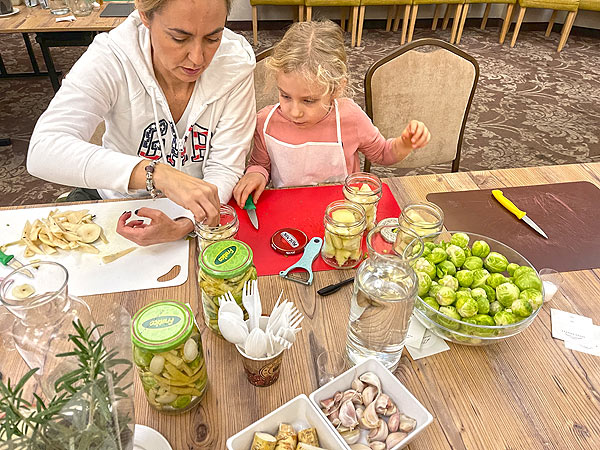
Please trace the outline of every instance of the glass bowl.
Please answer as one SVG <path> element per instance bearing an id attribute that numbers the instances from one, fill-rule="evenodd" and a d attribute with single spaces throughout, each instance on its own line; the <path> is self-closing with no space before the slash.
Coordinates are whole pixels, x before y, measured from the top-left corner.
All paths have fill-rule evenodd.
<path id="1" fill-rule="evenodd" d="M 522 332 L 534 321 L 541 307 L 533 311 L 531 315 L 519 322 L 510 325 L 488 326 L 468 323 L 451 318 L 441 313 L 426 303 L 420 297 L 416 298 L 414 314 L 421 323 L 434 334 L 446 340 L 459 344 L 475 346 L 489 345 Z M 475 240 L 484 240 L 490 245 L 490 250 L 503 254 L 508 259 L 509 263 L 515 263 L 521 266 L 530 266 L 539 278 L 539 273 L 527 259 L 514 249 L 498 241 L 483 235 L 467 232 L 462 232 L 469 236 L 469 247 Z M 461 231 L 444 231 L 424 237 L 424 240 L 436 243 L 450 240 L 451 235 Z M 542 297 L 545 294 L 542 286 Z M 508 272 L 502 273 L 508 277 Z"/>

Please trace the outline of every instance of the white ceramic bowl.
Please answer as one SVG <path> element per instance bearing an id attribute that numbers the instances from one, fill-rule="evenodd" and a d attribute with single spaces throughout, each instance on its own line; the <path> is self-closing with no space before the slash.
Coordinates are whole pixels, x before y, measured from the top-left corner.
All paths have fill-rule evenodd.
<path id="1" fill-rule="evenodd" d="M 316 429 L 321 447 L 331 450 L 342 450 L 348 448 L 334 429 L 329 424 L 327 419 L 309 400 L 306 395 L 301 394 L 257 421 L 253 423 L 227 440 L 227 450 L 247 450 L 250 448 L 255 432 L 265 432 L 276 436 L 280 423 L 287 423 L 293 426 L 296 431 L 310 427 L 314 427 Z"/>
<path id="2" fill-rule="evenodd" d="M 415 419 L 417 424 L 414 430 L 403 440 L 390 450 L 396 450 L 405 446 L 411 441 L 432 422 L 433 417 L 396 377 L 378 361 L 374 358 L 370 358 L 351 368 L 309 395 L 310 399 L 325 419 L 330 429 L 334 431 L 343 443 L 345 449 L 349 450 L 350 446 L 346 444 L 330 422 L 320 409 L 320 401 L 330 398 L 338 391 L 345 391 L 351 388 L 351 384 L 354 379 L 366 372 L 373 372 L 380 378 L 383 393 L 388 395 L 397 406 L 399 411 Z M 367 444 L 367 430 L 361 430 L 361 438 L 358 443 Z"/>

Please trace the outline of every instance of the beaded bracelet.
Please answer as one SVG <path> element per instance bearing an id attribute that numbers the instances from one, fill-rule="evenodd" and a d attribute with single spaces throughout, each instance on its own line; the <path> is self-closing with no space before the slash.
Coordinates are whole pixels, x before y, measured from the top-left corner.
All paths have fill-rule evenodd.
<path id="1" fill-rule="evenodd" d="M 153 199 L 163 194 L 162 192 L 156 188 L 154 184 L 153 175 L 157 161 L 155 160 L 150 162 L 150 164 L 145 167 L 146 177 L 146 189 L 150 194 Z"/>

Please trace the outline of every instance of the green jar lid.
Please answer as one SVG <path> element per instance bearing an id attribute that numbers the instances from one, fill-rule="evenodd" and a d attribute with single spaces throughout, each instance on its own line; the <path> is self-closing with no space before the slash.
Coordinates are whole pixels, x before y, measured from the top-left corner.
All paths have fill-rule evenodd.
<path id="1" fill-rule="evenodd" d="M 199 258 L 199 264 L 202 271 L 215 278 L 223 279 L 236 277 L 244 273 L 253 264 L 253 253 L 250 247 L 246 243 L 236 240 L 222 240 L 214 243 L 206 247 Z"/>
<path id="2" fill-rule="evenodd" d="M 175 301 L 168 300 L 153 303 L 146 306 L 139 310 L 134 316 L 132 320 L 131 335 L 133 343 L 142 349 L 154 352 L 163 352 L 177 347 L 184 343 L 189 337 L 193 331 L 194 323 L 193 313 L 189 305 L 185 305 Z"/>

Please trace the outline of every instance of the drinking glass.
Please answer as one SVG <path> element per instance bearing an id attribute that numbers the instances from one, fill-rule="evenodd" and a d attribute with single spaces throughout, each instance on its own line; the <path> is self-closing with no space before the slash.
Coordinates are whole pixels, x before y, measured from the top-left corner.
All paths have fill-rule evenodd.
<path id="1" fill-rule="evenodd" d="M 342 353 L 335 351 L 322 351 L 317 358 L 318 384 L 319 386 L 323 386 L 332 380 L 345 370 L 346 366 L 346 361 Z"/>
<path id="2" fill-rule="evenodd" d="M 48 6 L 50 10 L 51 13 L 57 15 L 61 15 L 68 14 L 70 10 L 68 6 L 67 5 L 65 0 L 47 0 Z"/>
<path id="3" fill-rule="evenodd" d="M 542 268 L 539 272 L 539 276 L 542 281 L 544 289 L 544 302 L 549 302 L 558 291 L 564 279 L 562 275 L 554 269 L 548 268 Z"/>

